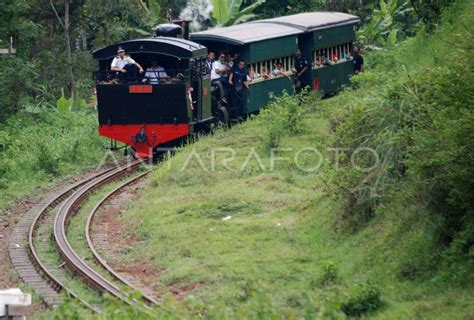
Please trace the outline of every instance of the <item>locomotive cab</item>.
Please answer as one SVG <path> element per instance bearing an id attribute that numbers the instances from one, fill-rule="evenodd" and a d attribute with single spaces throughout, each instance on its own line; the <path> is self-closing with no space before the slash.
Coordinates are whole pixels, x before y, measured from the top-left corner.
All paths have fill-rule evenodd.
<path id="1" fill-rule="evenodd" d="M 99 133 L 105 137 L 125 143 L 131 147 L 136 157 L 151 157 L 158 147 L 187 136 L 198 126 L 206 124 L 213 120 L 211 107 L 210 78 L 205 67 L 205 59 L 207 55 L 207 49 L 199 44 L 186 40 L 176 38 L 158 37 L 157 38 L 139 39 L 122 42 L 96 51 L 93 56 L 99 63 L 99 69 L 95 74 L 99 120 Z M 118 48 L 123 48 L 129 56 L 142 66 L 145 71 L 157 63 L 166 71 L 166 76 L 159 75 L 151 80 L 143 75 L 133 78 L 121 75 L 117 76 L 111 69 L 111 62 L 116 56 Z"/>

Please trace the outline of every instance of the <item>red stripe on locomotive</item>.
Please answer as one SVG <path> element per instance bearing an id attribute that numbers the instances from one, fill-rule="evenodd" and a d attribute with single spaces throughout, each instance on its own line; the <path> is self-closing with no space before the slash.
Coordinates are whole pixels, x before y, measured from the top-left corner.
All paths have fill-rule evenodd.
<path id="1" fill-rule="evenodd" d="M 122 142 L 133 147 L 137 158 L 147 158 L 152 157 L 154 148 L 161 144 L 187 136 L 189 133 L 189 124 L 176 124 L 178 125 L 170 124 L 148 124 L 146 125 L 99 125 L 99 131 L 100 135 Z M 136 135 L 143 130 L 146 133 L 147 141 L 141 143 L 136 141 Z"/>

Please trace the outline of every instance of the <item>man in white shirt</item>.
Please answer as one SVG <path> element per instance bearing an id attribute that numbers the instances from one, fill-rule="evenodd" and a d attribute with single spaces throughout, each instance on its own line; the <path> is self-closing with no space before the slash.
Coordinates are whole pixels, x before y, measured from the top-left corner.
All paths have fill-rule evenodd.
<path id="1" fill-rule="evenodd" d="M 225 61 L 225 57 L 226 59 L 225 53 L 221 53 L 219 59 L 219 60 L 213 62 L 211 73 L 211 80 L 216 80 L 222 78 L 227 78 L 227 73 L 228 67 L 226 62 Z"/>
<path id="2" fill-rule="evenodd" d="M 117 78 L 122 74 L 127 76 L 127 78 L 134 79 L 138 79 L 138 72 L 142 75 L 144 71 L 140 64 L 139 64 L 134 60 L 130 57 L 125 54 L 125 50 L 123 48 L 119 48 L 117 52 L 118 56 L 114 58 L 111 64 L 111 70 Z"/>
<path id="3" fill-rule="evenodd" d="M 211 75 L 211 83 L 214 85 L 220 86 L 218 83 L 219 81 L 222 86 L 223 94 L 222 100 L 226 100 L 228 93 L 228 86 L 227 73 L 229 69 L 229 68 L 225 60 L 226 56 L 224 52 L 221 52 L 219 56 L 219 60 L 215 61 L 212 66 Z"/>
<path id="4" fill-rule="evenodd" d="M 151 84 L 157 84 L 159 83 L 159 79 L 163 78 L 168 77 L 167 73 L 163 67 L 159 66 L 157 61 L 155 60 L 154 59 L 151 63 L 151 67 L 146 68 L 145 77 L 148 81 Z"/>

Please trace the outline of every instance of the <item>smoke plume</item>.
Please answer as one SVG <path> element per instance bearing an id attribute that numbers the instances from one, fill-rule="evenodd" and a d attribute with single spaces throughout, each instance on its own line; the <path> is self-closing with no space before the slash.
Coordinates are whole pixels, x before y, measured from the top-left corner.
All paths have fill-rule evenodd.
<path id="1" fill-rule="evenodd" d="M 198 31 L 206 29 L 208 27 L 213 6 L 211 4 L 209 0 L 191 0 L 188 4 L 180 13 L 180 19 L 187 20 L 191 20 L 191 31 Z"/>

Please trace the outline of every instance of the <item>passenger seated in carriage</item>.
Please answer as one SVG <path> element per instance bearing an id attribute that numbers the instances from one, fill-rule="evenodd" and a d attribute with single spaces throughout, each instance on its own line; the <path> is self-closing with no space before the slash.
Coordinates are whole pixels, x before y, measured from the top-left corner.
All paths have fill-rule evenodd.
<path id="1" fill-rule="evenodd" d="M 168 75 L 166 71 L 163 67 L 159 66 L 158 61 L 152 59 L 151 66 L 146 69 L 144 81 L 148 81 L 149 84 L 158 84 L 160 79 L 167 78 L 168 78 Z"/>
<path id="2" fill-rule="evenodd" d="M 118 56 L 114 58 L 111 64 L 111 70 L 113 73 L 114 78 L 119 79 L 124 78 L 130 81 L 135 81 L 138 79 L 139 75 L 144 73 L 144 71 L 140 64 L 139 64 L 133 59 L 129 56 L 127 56 L 123 48 L 119 48 L 117 52 Z"/>
<path id="3" fill-rule="evenodd" d="M 284 76 L 288 78 L 291 82 L 291 77 L 287 74 L 289 73 L 285 71 L 283 67 L 283 63 L 280 61 L 279 61 L 274 65 L 274 69 L 272 71 L 272 75 L 276 77 L 277 76 Z"/>

